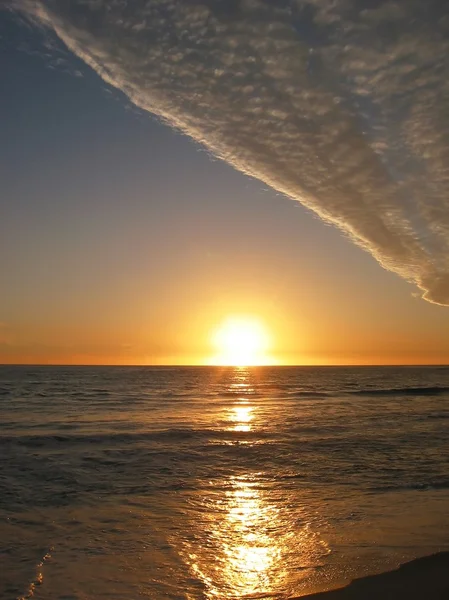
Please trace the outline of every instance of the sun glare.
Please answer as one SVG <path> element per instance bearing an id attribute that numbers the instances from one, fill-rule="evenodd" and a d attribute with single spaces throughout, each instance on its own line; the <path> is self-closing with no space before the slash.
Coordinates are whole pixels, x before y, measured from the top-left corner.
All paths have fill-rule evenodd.
<path id="1" fill-rule="evenodd" d="M 258 320 L 244 317 L 230 317 L 223 322 L 216 330 L 213 335 L 213 343 L 218 353 L 214 358 L 214 364 L 236 366 L 248 366 L 269 364 L 270 360 L 267 354 L 269 343 L 269 337 L 267 331 Z"/>

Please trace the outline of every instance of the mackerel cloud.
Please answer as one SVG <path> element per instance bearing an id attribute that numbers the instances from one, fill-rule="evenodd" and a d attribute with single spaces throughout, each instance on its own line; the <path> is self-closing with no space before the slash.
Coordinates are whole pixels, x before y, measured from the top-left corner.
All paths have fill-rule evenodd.
<path id="1" fill-rule="evenodd" d="M 39 24 L 53 29 L 66 45 L 111 84 L 126 93 L 135 104 L 155 114 L 209 148 L 215 155 L 307 206 L 328 222 L 335 224 L 387 268 L 419 286 L 426 301 L 449 306 L 449 11 L 441 0 L 161 0 L 12 0 L 11 6 Z"/>

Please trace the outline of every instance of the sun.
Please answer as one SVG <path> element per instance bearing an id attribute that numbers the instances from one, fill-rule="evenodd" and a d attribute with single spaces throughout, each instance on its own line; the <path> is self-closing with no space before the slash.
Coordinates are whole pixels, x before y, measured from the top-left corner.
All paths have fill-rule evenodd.
<path id="1" fill-rule="evenodd" d="M 269 337 L 266 329 L 261 322 L 254 318 L 246 317 L 229 317 L 221 323 L 213 333 L 212 340 L 217 352 L 213 362 L 216 364 L 234 366 L 249 366 L 269 364 L 270 361 L 267 352 L 269 345 Z"/>

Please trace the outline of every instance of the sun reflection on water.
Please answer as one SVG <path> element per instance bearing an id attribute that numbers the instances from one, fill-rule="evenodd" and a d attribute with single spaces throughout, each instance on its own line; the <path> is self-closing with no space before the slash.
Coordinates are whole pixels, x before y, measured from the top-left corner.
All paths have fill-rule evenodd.
<path id="1" fill-rule="evenodd" d="M 230 415 L 230 419 L 233 424 L 231 429 L 237 432 L 248 432 L 252 430 L 251 422 L 254 418 L 253 407 L 246 404 L 242 404 L 233 407 Z M 242 402 L 246 402 L 244 399 Z"/>
<path id="2" fill-rule="evenodd" d="M 316 566 L 328 551 L 326 544 L 313 530 L 307 510 L 296 493 L 279 485 L 273 464 L 258 464 L 260 471 L 251 469 L 246 472 L 239 468 L 244 465 L 243 461 L 233 467 L 233 472 L 221 479 L 210 481 L 210 490 L 194 497 L 193 502 L 198 519 L 191 525 L 197 542 L 189 544 L 185 556 L 195 577 L 202 582 L 205 597 L 211 600 L 244 597 L 282 598 L 294 595 L 307 570 Z M 226 431 L 242 434 L 241 440 L 232 439 L 232 444 L 250 450 L 251 446 L 260 442 L 255 434 L 265 426 L 262 421 L 270 417 L 261 410 L 261 404 L 250 395 L 255 391 L 249 380 L 249 370 L 239 368 L 228 390 L 240 395 L 221 413 L 221 421 L 227 422 Z M 246 397 L 245 390 L 252 390 Z"/>
<path id="3" fill-rule="evenodd" d="M 228 579 L 235 589 L 244 594 L 251 594 L 271 587 L 272 583 L 271 579 L 273 568 L 281 558 L 281 549 L 269 533 L 270 525 L 275 524 L 279 517 L 275 507 L 263 501 L 257 482 L 246 476 L 232 478 L 231 483 L 234 489 L 226 494 L 227 498 L 227 522 L 225 526 L 229 534 L 229 540 L 223 544 L 224 552 L 226 557 L 225 572 Z"/>

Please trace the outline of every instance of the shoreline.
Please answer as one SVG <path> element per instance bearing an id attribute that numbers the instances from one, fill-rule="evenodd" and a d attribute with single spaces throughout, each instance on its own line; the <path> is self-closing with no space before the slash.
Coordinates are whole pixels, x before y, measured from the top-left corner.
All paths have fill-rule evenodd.
<path id="1" fill-rule="evenodd" d="M 412 560 L 391 571 L 372 576 L 368 576 L 354 580 L 344 587 L 329 591 L 316 593 L 291 599 L 292 600 L 449 600 L 449 551 L 443 551 L 435 554 Z"/>

